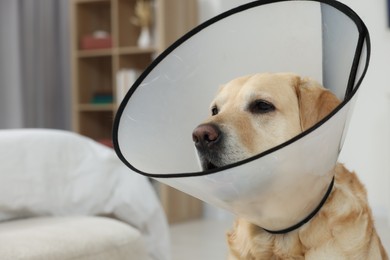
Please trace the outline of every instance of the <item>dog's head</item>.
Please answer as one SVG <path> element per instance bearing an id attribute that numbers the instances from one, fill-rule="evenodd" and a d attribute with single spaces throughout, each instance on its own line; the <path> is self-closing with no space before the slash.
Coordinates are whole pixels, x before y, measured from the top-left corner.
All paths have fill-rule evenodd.
<path id="1" fill-rule="evenodd" d="M 298 75 L 279 73 L 273 74 L 257 74 L 238 78 L 233 80 L 221 87 L 210 108 L 211 116 L 193 131 L 193 138 L 202 166 L 203 170 L 211 169 L 237 162 L 263 152 L 292 138 L 315 124 L 331 112 L 340 102 L 332 93 L 320 86 L 317 82 L 306 79 L 301 79 Z"/>

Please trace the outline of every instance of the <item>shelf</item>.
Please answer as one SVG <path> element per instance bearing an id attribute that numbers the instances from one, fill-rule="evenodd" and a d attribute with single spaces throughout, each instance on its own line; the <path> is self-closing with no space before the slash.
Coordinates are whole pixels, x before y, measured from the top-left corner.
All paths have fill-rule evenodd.
<path id="1" fill-rule="evenodd" d="M 80 50 L 77 52 L 77 56 L 80 58 L 101 57 L 104 56 L 111 56 L 113 52 L 113 50 L 111 49 L 96 49 L 94 50 Z"/>
<path id="2" fill-rule="evenodd" d="M 113 111 L 117 108 L 116 107 L 114 104 L 80 104 L 79 103 L 78 108 L 79 111 L 92 112 L 97 111 L 95 112 L 106 111 Z"/>
<path id="3" fill-rule="evenodd" d="M 132 46 L 136 46 L 138 37 L 140 34 L 140 28 L 134 25 L 131 20 L 135 17 L 135 12 L 136 0 L 118 0 L 118 13 L 117 17 L 118 29 L 118 47 Z"/>
<path id="4" fill-rule="evenodd" d="M 137 74 L 144 70 L 152 61 L 156 54 L 160 52 L 172 42 L 195 25 L 190 18 L 197 17 L 195 9 L 197 0 L 152 0 L 152 20 L 150 31 L 153 41 L 150 47 L 144 48 L 138 47 L 138 40 L 141 31 L 139 26 L 134 24 L 135 9 L 138 0 L 71 0 L 72 46 L 72 80 L 73 90 L 72 105 L 74 130 L 78 133 L 112 146 L 112 131 L 114 120 L 114 115 L 118 108 L 119 102 L 118 98 L 121 90 L 118 86 L 118 72 L 122 70 L 131 70 Z M 201 213 L 202 203 L 189 196 L 162 185 L 160 197 L 170 223 L 177 221 L 183 221 L 199 217 Z M 96 36 L 98 31 L 105 31 L 109 36 L 111 41 L 96 41 L 91 43 L 91 37 Z"/>
<path id="5" fill-rule="evenodd" d="M 87 59 L 80 59 L 78 63 L 79 74 L 78 75 L 78 89 L 77 87 L 78 95 L 78 103 L 83 104 L 89 104 L 93 98 L 97 93 L 102 93 L 113 94 L 112 56 L 100 56 L 98 57 L 91 57 Z"/>
<path id="6" fill-rule="evenodd" d="M 133 55 L 142 54 L 151 54 L 156 53 L 157 49 L 153 47 L 144 48 L 134 47 L 123 47 L 119 48 L 105 49 L 85 50 L 78 50 L 77 53 L 77 57 L 80 58 L 88 58 L 99 57 L 110 56 L 115 54 L 124 55 L 130 55 L 135 54 Z"/>
<path id="7" fill-rule="evenodd" d="M 76 38 L 77 42 L 77 46 L 81 46 L 81 41 L 83 37 L 87 35 L 92 35 L 96 31 L 104 31 L 112 35 L 111 24 L 111 1 L 105 1 L 78 1 L 75 7 L 75 11 L 77 27 L 75 31 L 77 36 Z"/>
<path id="8" fill-rule="evenodd" d="M 103 139 L 107 139 L 111 138 L 112 134 L 112 128 L 114 117 L 112 111 L 102 111 L 98 112 L 94 111 L 83 111 L 79 113 L 80 119 L 79 133 L 80 133 L 96 140 Z"/>
<path id="9" fill-rule="evenodd" d="M 119 48 L 115 51 L 119 54 L 151 54 L 157 51 L 157 49 L 153 47 L 144 48 L 134 47 L 123 47 Z"/>
<path id="10" fill-rule="evenodd" d="M 152 52 L 140 52 L 136 53 L 126 53 L 128 54 L 123 53 L 119 58 L 119 68 L 122 69 L 133 69 L 137 70 L 142 71 L 152 62 Z"/>
<path id="11" fill-rule="evenodd" d="M 110 2 L 110 0 L 76 0 L 76 3 L 79 4 L 93 3 L 106 2 Z"/>

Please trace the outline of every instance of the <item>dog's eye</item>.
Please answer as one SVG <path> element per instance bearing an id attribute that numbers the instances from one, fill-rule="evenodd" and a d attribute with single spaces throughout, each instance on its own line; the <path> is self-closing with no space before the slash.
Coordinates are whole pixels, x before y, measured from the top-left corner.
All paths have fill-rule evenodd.
<path id="1" fill-rule="evenodd" d="M 219 111 L 217 107 L 215 105 L 213 108 L 212 106 L 211 112 L 212 116 L 213 116 L 217 115 Z"/>
<path id="2" fill-rule="evenodd" d="M 251 103 L 249 107 L 249 111 L 252 113 L 262 113 L 260 114 L 271 112 L 275 110 L 275 106 L 273 104 L 263 100 L 257 100 L 252 103 Z"/>

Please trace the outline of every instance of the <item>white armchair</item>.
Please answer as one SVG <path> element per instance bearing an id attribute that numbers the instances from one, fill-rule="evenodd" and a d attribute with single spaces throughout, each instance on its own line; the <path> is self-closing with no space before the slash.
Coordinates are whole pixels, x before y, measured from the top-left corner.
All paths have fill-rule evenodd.
<path id="1" fill-rule="evenodd" d="M 170 255 L 168 226 L 162 209 L 152 187 L 146 178 L 133 173 L 119 161 L 113 150 L 77 134 L 64 131 L 23 129 L 24 130 L 0 130 L 0 259 L 37 259 L 41 260 L 50 259 L 62 260 L 69 259 L 104 259 L 169 260 Z"/>

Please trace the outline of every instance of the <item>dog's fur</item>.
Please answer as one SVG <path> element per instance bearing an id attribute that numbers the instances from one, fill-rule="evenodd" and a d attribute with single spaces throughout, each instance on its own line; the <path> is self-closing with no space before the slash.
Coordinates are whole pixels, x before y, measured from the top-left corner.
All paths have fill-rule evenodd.
<path id="1" fill-rule="evenodd" d="M 252 156 L 284 142 L 311 127 L 332 111 L 340 102 L 333 94 L 312 80 L 303 79 L 296 75 L 281 73 L 273 74 L 258 74 L 239 78 L 230 82 L 221 88 L 211 106 L 212 116 L 194 130 L 193 136 L 203 168 L 207 169 L 223 166 Z M 239 217 L 236 221 L 234 228 L 227 236 L 229 248 L 229 259 L 330 259 L 388 259 L 374 226 L 371 212 L 367 202 L 367 198 L 365 189 L 355 174 L 350 172 L 342 165 L 338 164 L 334 169 L 335 182 L 332 192 L 321 210 L 307 223 L 298 229 L 285 234 L 271 234 Z"/>

